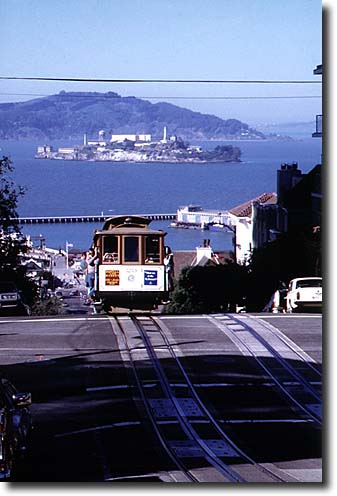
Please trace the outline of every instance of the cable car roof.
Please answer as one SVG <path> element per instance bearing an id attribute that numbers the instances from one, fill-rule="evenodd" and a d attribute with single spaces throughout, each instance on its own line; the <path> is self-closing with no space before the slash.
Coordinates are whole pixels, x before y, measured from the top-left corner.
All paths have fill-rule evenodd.
<path id="1" fill-rule="evenodd" d="M 150 223 L 151 219 L 144 217 L 132 215 L 125 215 L 123 216 L 113 216 L 107 219 L 106 220 L 103 226 L 103 231 L 117 228 L 129 228 L 134 227 L 141 228 L 145 229 Z"/>
<path id="2" fill-rule="evenodd" d="M 161 230 L 157 230 L 147 229 L 136 227 L 119 227 L 115 228 L 106 230 L 96 230 L 94 234 L 95 238 L 99 235 L 141 235 L 146 236 L 150 235 L 165 236 L 167 233 Z"/>

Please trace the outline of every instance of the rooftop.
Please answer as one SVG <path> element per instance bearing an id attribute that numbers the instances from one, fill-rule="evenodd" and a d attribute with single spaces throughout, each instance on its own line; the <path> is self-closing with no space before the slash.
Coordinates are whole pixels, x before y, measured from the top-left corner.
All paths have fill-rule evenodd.
<path id="1" fill-rule="evenodd" d="M 277 194 L 273 192 L 274 193 L 264 193 L 257 197 L 235 207 L 229 210 L 230 213 L 238 217 L 251 217 L 252 213 L 252 203 L 257 202 L 261 204 L 277 204 Z"/>

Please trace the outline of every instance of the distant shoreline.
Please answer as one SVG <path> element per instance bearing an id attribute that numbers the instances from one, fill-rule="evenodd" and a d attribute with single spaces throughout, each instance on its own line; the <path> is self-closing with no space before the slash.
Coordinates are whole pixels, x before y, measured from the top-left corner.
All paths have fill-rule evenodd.
<path id="1" fill-rule="evenodd" d="M 200 139 L 192 138 L 186 139 L 186 141 L 191 141 L 200 143 L 209 142 L 279 142 L 296 141 L 301 140 L 306 138 L 306 136 L 300 138 L 292 136 L 285 136 L 287 137 L 274 138 L 270 138 L 270 137 L 262 139 L 255 138 L 250 139 L 232 138 L 225 139 L 211 138 Z M 59 137 L 52 140 L 46 137 L 45 138 L 37 137 L 20 137 L 14 138 L 0 137 L 0 141 L 4 141 L 13 142 L 18 141 L 39 143 L 49 141 L 60 141 L 69 143 L 78 140 L 82 138 L 81 136 L 75 136 L 71 137 Z M 307 138 L 312 138 L 312 136 L 308 134 Z"/>
<path id="2" fill-rule="evenodd" d="M 290 141 L 297 140 L 297 138 L 293 136 L 282 136 L 279 138 L 253 138 L 249 139 L 239 138 L 207 138 L 203 139 L 191 138 L 183 138 L 187 141 L 191 141 L 199 143 L 203 143 L 208 141 L 212 142 L 214 141 L 220 143 L 226 141 L 258 141 L 262 143 L 269 141 Z M 27 141 L 39 143 L 42 141 L 53 141 L 46 137 L 44 138 L 38 137 L 32 137 L 22 138 L 24 137 L 16 138 L 12 138 L 0 137 L 0 141 Z M 67 138 L 54 138 L 54 141 L 65 141 L 69 143 L 82 138 L 81 136 L 72 136 Z M 312 136 L 308 134 L 308 139 Z"/>
<path id="3" fill-rule="evenodd" d="M 34 157 L 38 160 L 62 161 L 65 162 L 81 162 L 100 163 L 133 164 L 151 164 L 155 163 L 166 164 L 219 164 L 240 164 L 245 162 L 239 160 L 226 161 L 216 160 L 185 160 L 187 161 L 181 160 L 182 161 L 166 160 L 112 160 L 78 159 L 50 158 Z"/>

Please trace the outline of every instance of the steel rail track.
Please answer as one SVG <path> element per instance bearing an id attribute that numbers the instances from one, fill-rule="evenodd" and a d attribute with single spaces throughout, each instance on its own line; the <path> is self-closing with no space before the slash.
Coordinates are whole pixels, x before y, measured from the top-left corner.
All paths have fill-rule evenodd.
<path id="1" fill-rule="evenodd" d="M 167 336 L 167 328 L 158 318 L 150 316 L 146 318 L 146 322 L 150 322 L 154 325 L 171 357 L 182 376 L 183 380 L 186 385 L 191 396 L 199 408 L 206 422 L 209 423 L 218 438 L 228 446 L 242 462 L 253 467 L 271 482 L 284 482 L 284 479 L 268 468 L 261 465 L 256 462 L 239 448 L 235 442 L 224 432 L 222 428 L 209 411 L 200 398 L 196 390 L 177 355 Z M 172 389 L 168 378 L 162 367 L 152 344 L 142 323 L 143 318 L 133 319 L 144 339 L 144 343 L 151 355 L 158 368 L 161 379 L 165 384 L 165 390 L 175 405 L 179 413 L 181 409 L 178 398 L 176 398 Z M 196 440 L 201 447 L 206 450 L 206 454 L 211 457 L 211 461 L 215 461 L 218 466 L 219 462 L 219 457 L 216 453 L 212 453 L 207 445 L 202 441 L 189 421 L 186 419 L 186 415 L 182 412 L 181 420 L 184 424 L 184 430 Z M 233 477 L 235 482 L 248 482 L 221 460 L 220 469 L 224 471 L 225 475 Z"/>
<path id="2" fill-rule="evenodd" d="M 277 377 L 270 366 L 267 366 L 254 350 L 240 335 L 239 333 L 232 330 L 228 325 L 225 320 L 219 320 L 213 317 L 209 317 L 210 321 L 213 323 L 225 333 L 231 337 L 233 342 L 240 343 L 241 347 L 245 349 L 257 362 L 260 366 L 274 382 L 291 402 L 297 406 L 306 416 L 314 422 L 320 425 L 322 424 L 322 420 L 321 415 L 317 414 L 296 398 L 295 396 L 284 383 L 284 382 Z M 317 401 L 321 402 L 321 398 L 306 379 L 294 369 L 280 353 L 276 350 L 247 323 L 231 314 L 230 319 L 241 326 L 246 331 L 253 336 L 255 340 L 267 350 L 271 355 L 291 376 L 295 380 L 302 385 L 305 390 Z M 301 361 L 306 364 L 306 363 L 302 356 Z"/>
<path id="3" fill-rule="evenodd" d="M 304 388 L 307 391 L 318 401 L 322 402 L 322 397 L 317 390 L 313 388 L 310 382 L 291 365 L 289 363 L 273 346 L 254 329 L 242 319 L 231 317 L 236 321 L 242 325 L 271 353 L 276 359 Z M 322 377 L 319 373 L 316 368 L 313 368 L 308 360 L 305 360 L 303 356 L 292 346 L 291 346 L 287 340 L 281 338 L 272 328 L 272 326 L 267 326 L 265 322 L 259 320 L 259 324 L 265 329 L 269 331 L 273 336 L 282 341 L 288 348 L 293 353 L 298 357 L 302 364 L 309 368 L 321 378 Z"/>
<path id="4" fill-rule="evenodd" d="M 310 357 L 305 352 L 301 353 L 295 347 L 293 342 L 289 338 L 276 328 L 266 321 L 261 319 L 259 323 L 273 335 L 283 342 L 291 351 L 299 357 L 302 362 L 304 360 L 308 368 L 309 368 L 322 379 L 322 373 L 317 367 L 317 362 Z M 305 360 L 303 354 L 308 356 L 308 360 Z M 251 319 L 257 320 L 256 317 L 250 316 Z"/>
<path id="5" fill-rule="evenodd" d="M 243 483 L 247 481 L 222 461 L 216 453 L 207 444 L 199 435 L 191 424 L 187 419 L 185 414 L 177 398 L 174 394 L 158 357 L 144 327 L 138 318 L 132 315 L 131 319 L 140 333 L 147 351 L 156 371 L 159 382 L 167 399 L 171 400 L 176 412 L 176 417 L 180 425 L 188 440 L 196 444 L 203 453 L 203 458 L 212 466 L 216 469 L 231 482 L 239 482 Z"/>
<path id="6" fill-rule="evenodd" d="M 250 464 L 264 474 L 271 477 L 277 482 L 283 482 L 285 481 L 271 470 L 258 463 L 245 453 L 241 449 L 224 431 L 222 427 L 209 410 L 205 404 L 200 398 L 196 390 L 187 373 L 169 340 L 167 337 L 167 328 L 163 322 L 158 323 L 158 318 L 154 317 L 150 317 L 156 326 L 162 337 L 167 347 L 175 361 L 188 386 L 188 387 L 199 407 L 206 417 L 214 427 L 222 439 L 232 447 L 244 461 Z"/>
<path id="7" fill-rule="evenodd" d="M 159 440 L 161 445 L 173 463 L 187 478 L 191 482 L 199 482 L 197 478 L 186 468 L 168 445 L 168 444 L 162 435 L 159 427 L 146 396 L 142 383 L 132 356 L 132 351 L 129 346 L 126 334 L 120 321 L 117 316 L 113 317 L 109 317 L 110 324 L 113 326 L 111 320 L 114 319 L 125 346 L 124 350 L 128 355 L 129 362 L 131 366 L 133 374 L 137 387 L 139 393 L 148 418 Z"/>

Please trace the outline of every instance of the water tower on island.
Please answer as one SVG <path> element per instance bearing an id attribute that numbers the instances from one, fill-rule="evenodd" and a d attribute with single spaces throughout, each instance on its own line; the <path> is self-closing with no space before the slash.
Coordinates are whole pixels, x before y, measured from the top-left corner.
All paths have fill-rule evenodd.
<path id="1" fill-rule="evenodd" d="M 163 143 L 167 143 L 167 126 L 164 126 L 163 133 L 163 139 L 160 141 Z"/>

